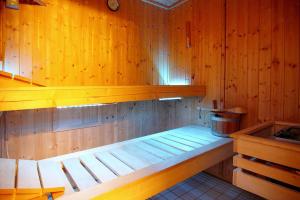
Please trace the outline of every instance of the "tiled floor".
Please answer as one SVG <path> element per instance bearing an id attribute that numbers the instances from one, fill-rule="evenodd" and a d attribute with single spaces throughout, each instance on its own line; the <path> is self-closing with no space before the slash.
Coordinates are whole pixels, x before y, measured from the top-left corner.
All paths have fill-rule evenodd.
<path id="1" fill-rule="evenodd" d="M 209 175 L 205 173 L 199 173 L 199 174 L 183 182 L 178 184 L 167 190 L 149 199 L 152 200 L 176 200 L 174 199 L 181 200 L 179 199 L 186 200 L 244 200 L 262 200 L 262 198 L 255 195 L 251 193 L 247 192 L 228 183 Z"/>

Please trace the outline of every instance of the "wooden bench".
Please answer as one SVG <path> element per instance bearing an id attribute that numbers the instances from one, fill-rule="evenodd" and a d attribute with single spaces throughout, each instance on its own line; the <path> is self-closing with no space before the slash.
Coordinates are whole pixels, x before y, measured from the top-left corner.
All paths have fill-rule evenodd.
<path id="1" fill-rule="evenodd" d="M 233 155 L 232 139 L 216 137 L 211 134 L 209 129 L 198 126 L 187 126 L 147 136 L 88 150 L 37 161 L 1 159 L 0 170 L 0 180 L 5 180 L 0 182 L 0 198 L 4 197 L 12 199 L 33 199 L 39 197 L 46 197 L 50 193 L 54 198 L 67 199 L 88 199 L 92 198 L 103 199 L 146 199 L 184 180 Z"/>

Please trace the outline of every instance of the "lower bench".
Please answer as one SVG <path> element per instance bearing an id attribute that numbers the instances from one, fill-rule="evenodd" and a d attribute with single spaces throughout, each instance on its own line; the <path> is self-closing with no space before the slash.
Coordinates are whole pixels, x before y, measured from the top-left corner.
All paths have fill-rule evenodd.
<path id="1" fill-rule="evenodd" d="M 31 173 L 24 177 L 27 183 L 31 183 L 30 179 L 35 180 L 34 184 L 30 187 L 22 186 L 23 190 L 19 187 L 19 180 L 16 185 L 11 177 L 19 179 L 22 176 L 18 170 L 17 174 L 5 175 L 0 171 L 0 176 L 4 176 L 9 184 L 5 185 L 0 182 L 0 195 L 11 196 L 11 199 L 17 199 L 19 194 L 26 194 L 28 198 L 45 197 L 50 194 L 55 198 L 66 199 L 146 199 L 200 172 L 233 155 L 232 144 L 232 140 L 227 138 L 222 138 L 214 136 L 210 133 L 210 129 L 199 126 L 188 126 L 122 142 L 88 150 L 60 156 L 38 161 L 10 161 L 20 165 L 24 162 L 33 163 L 30 169 L 26 169 Z M 13 174 L 13 169 L 9 171 Z M 27 174 L 26 170 L 22 173 Z"/>

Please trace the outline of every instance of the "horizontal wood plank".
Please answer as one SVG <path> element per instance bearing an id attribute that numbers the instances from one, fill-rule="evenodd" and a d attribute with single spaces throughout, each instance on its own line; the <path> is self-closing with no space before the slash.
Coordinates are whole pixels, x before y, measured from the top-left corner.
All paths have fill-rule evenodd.
<path id="1" fill-rule="evenodd" d="M 107 86 L 91 87 L 85 86 L 87 87 L 33 87 L 11 88 L 0 88 L 0 111 L 20 110 L 27 109 L 44 108 L 82 105 L 91 104 L 98 104 L 113 103 L 135 101 L 154 100 L 154 99 L 174 97 L 204 96 L 205 92 L 205 86 Z"/>
<path id="2" fill-rule="evenodd" d="M 254 176 L 243 172 L 240 168 L 238 168 L 234 170 L 233 177 L 233 184 L 239 187 L 252 193 L 254 193 L 267 199 L 279 200 L 294 199 L 300 199 L 300 193 L 296 191 L 279 185 L 260 178 Z"/>
<path id="3" fill-rule="evenodd" d="M 81 164 L 79 159 L 69 159 L 62 162 L 64 166 L 64 167 L 69 174 L 72 179 L 80 191 L 85 189 L 96 185 L 97 184 L 98 184 L 92 176 L 93 175 L 89 174 L 87 170 Z"/>
<path id="4" fill-rule="evenodd" d="M 104 182 L 109 181 L 117 177 L 113 172 L 97 159 L 96 158 L 94 155 L 89 154 L 87 155 L 81 156 L 80 159 L 82 163 L 93 175 L 96 178 L 101 182 Z"/>
<path id="5" fill-rule="evenodd" d="M 22 194 L 29 193 L 41 193 L 42 191 L 39 175 L 38 173 L 37 162 L 32 160 L 18 160 L 18 165 L 17 184 L 17 193 L 24 193 Z"/>
<path id="6" fill-rule="evenodd" d="M 12 159 L 8 159 L 0 158 L 0 194 L 10 194 L 14 193 L 15 189 L 15 185 L 16 169 L 16 160 Z"/>
<path id="7" fill-rule="evenodd" d="M 183 139 L 197 143 L 203 145 L 211 143 L 210 141 L 198 139 L 198 138 L 184 134 L 180 134 L 180 133 L 175 132 L 170 135 L 172 135 Z"/>
<path id="8" fill-rule="evenodd" d="M 124 147 L 121 148 L 123 149 L 134 156 L 137 157 L 145 162 L 149 164 L 155 164 L 163 161 L 164 160 L 159 157 L 154 155 L 138 147 L 133 144 L 129 145 L 125 145 Z"/>
<path id="9" fill-rule="evenodd" d="M 163 150 L 173 154 L 175 155 L 179 155 L 184 153 L 184 151 L 178 149 L 173 147 L 160 142 L 152 139 L 148 139 L 150 140 L 144 140 L 144 142 L 155 147 Z"/>
<path id="10" fill-rule="evenodd" d="M 95 156 L 110 169 L 114 172 L 120 176 L 123 176 L 131 173 L 135 171 L 134 170 L 115 157 L 111 154 L 107 152 L 101 152 L 99 153 L 95 153 Z"/>
<path id="11" fill-rule="evenodd" d="M 150 165 L 150 164 L 144 161 L 136 156 L 134 156 L 130 153 L 128 152 L 124 149 L 119 148 L 117 149 L 111 150 L 110 153 L 111 153 L 120 160 L 132 168 L 136 170 L 138 170 Z"/>
<path id="12" fill-rule="evenodd" d="M 155 140 L 156 140 L 160 142 L 168 145 L 181 150 L 186 151 L 190 151 L 194 149 L 194 148 L 191 147 L 180 143 L 176 142 L 172 140 L 166 139 L 162 137 L 156 137 L 152 139 Z"/>
<path id="13" fill-rule="evenodd" d="M 146 143 L 141 141 L 142 142 L 138 142 L 133 145 L 135 145 L 139 148 L 144 150 L 155 155 L 160 158 L 164 159 L 164 160 L 174 156 L 170 153 L 168 153 L 168 152 L 155 147 L 150 145 Z"/>
<path id="14" fill-rule="evenodd" d="M 193 148 L 197 148 L 204 145 L 197 143 L 196 143 L 192 141 L 183 139 L 182 138 L 171 135 L 165 135 L 161 137 L 177 142 L 188 146 L 189 146 Z"/>
<path id="15" fill-rule="evenodd" d="M 250 160 L 243 158 L 239 155 L 235 155 L 237 156 L 234 156 L 233 161 L 234 166 L 262 175 L 279 181 L 298 187 L 300 187 L 300 175 L 297 174 L 292 172 L 287 171 L 283 169 L 277 168 L 275 166 L 271 166 L 261 163 Z"/>
<path id="16" fill-rule="evenodd" d="M 62 169 L 61 165 L 59 163 L 51 161 L 38 161 L 38 166 L 41 182 L 43 187 L 43 191 L 44 193 L 51 192 L 58 193 L 62 191 L 64 191 L 62 193 L 66 194 L 70 194 L 74 191 L 71 184 L 70 183 Z"/>
<path id="17" fill-rule="evenodd" d="M 300 170 L 300 162 L 299 151 L 293 151 L 293 150 L 271 145 L 263 144 L 259 142 L 254 142 L 250 140 L 245 140 L 241 138 L 234 140 L 234 151 L 241 154 L 250 156 L 275 163 L 293 168 Z M 260 139 L 264 140 L 264 137 Z M 300 150 L 300 148 L 297 149 Z"/>

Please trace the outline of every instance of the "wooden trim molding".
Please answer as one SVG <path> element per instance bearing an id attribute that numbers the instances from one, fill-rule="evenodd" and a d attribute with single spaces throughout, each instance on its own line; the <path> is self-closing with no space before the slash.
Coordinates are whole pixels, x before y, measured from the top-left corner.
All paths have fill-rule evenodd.
<path id="1" fill-rule="evenodd" d="M 138 101 L 153 100 L 162 98 L 181 97 L 204 96 L 206 92 L 205 86 L 96 86 L 81 86 L 79 87 L 33 87 L 11 88 L 0 88 L 0 111 L 23 110 L 27 109 L 48 108 L 53 107 L 76 106 L 92 104 L 106 104 L 123 102 Z"/>

